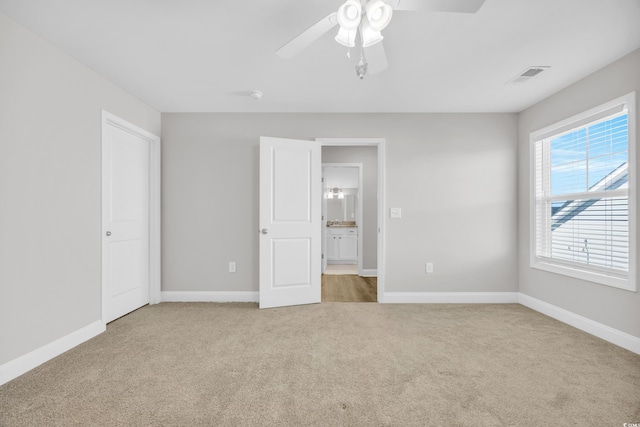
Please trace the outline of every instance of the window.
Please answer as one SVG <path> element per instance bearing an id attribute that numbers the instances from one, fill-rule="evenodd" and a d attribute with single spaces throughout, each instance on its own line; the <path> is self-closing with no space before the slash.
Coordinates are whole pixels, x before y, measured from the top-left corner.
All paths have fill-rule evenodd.
<path id="1" fill-rule="evenodd" d="M 635 119 L 635 92 L 626 96 L 531 134 L 532 168 L 531 266 L 537 268 L 603 284 L 635 291 Z"/>

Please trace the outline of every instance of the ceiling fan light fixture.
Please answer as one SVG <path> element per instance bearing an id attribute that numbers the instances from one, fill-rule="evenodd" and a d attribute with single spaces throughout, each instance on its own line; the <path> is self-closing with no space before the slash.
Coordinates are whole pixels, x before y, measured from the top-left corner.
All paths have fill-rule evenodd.
<path id="1" fill-rule="evenodd" d="M 336 42 L 346 47 L 355 47 L 355 41 L 357 30 L 346 30 L 343 28 L 341 26 L 335 38 Z"/>
<path id="2" fill-rule="evenodd" d="M 338 24 L 340 28 L 335 37 L 336 42 L 347 47 L 346 52 L 347 58 L 351 59 L 351 51 L 357 44 L 364 49 L 372 62 L 370 74 L 376 74 L 388 68 L 388 62 L 382 43 L 383 37 L 381 33 L 389 24 L 394 11 L 404 11 L 423 10 L 435 12 L 470 13 L 476 13 L 487 0 L 340 0 L 340 4 L 337 10 L 330 13 L 281 47 L 275 52 L 279 56 L 288 60 L 333 29 Z M 364 60 L 355 67 L 358 76 L 361 80 L 367 72 L 367 64 Z"/>
<path id="3" fill-rule="evenodd" d="M 371 0 L 365 7 L 367 19 L 372 30 L 377 31 L 382 31 L 390 23 L 392 16 L 392 7 L 380 0 Z"/>
<path id="4" fill-rule="evenodd" d="M 360 28 L 360 33 L 362 40 L 362 47 L 364 48 L 372 46 L 382 41 L 384 37 L 382 35 L 380 31 L 373 30 L 369 24 L 368 20 L 364 19 L 362 22 Z"/>
<path id="5" fill-rule="evenodd" d="M 337 15 L 337 19 L 340 26 L 342 28 L 350 31 L 357 30 L 361 20 L 362 8 L 361 3 L 357 0 L 347 0 L 338 10 Z"/>

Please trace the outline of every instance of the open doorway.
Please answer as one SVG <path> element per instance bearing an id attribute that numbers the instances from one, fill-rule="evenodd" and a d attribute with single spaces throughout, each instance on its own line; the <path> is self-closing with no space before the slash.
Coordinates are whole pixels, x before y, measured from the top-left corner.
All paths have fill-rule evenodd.
<path id="1" fill-rule="evenodd" d="M 379 292 L 383 285 L 379 277 L 381 270 L 379 260 L 381 256 L 380 246 L 382 222 L 382 182 L 380 174 L 382 159 L 380 155 L 383 140 L 379 139 L 318 139 L 322 144 L 323 177 L 322 224 L 322 302 L 373 302 L 380 301 Z"/>
<path id="2" fill-rule="evenodd" d="M 322 163 L 323 196 L 322 201 L 322 239 L 323 245 L 322 272 L 331 275 L 361 275 L 363 263 L 363 196 L 364 190 L 362 182 L 362 163 Z M 336 150 L 329 146 L 335 157 Z M 340 155 L 341 147 L 337 147 L 337 154 Z"/>
<path id="3" fill-rule="evenodd" d="M 323 146 L 374 146 L 376 150 L 377 166 L 366 168 L 377 172 L 377 184 L 370 187 L 377 189 L 374 206 L 370 209 L 362 208 L 366 219 L 367 211 L 376 212 L 376 220 L 369 224 L 373 226 L 373 245 L 363 244 L 363 276 L 376 277 L 376 300 L 383 303 L 384 295 L 384 218 L 381 214 L 384 210 L 384 138 L 369 138 L 298 140 L 270 137 L 260 137 L 260 210 L 259 214 L 260 254 L 259 284 L 260 308 L 280 307 L 321 302 L 322 254 L 322 232 L 321 205 L 322 199 L 321 170 Z M 367 246 L 375 248 L 375 264 L 371 270 L 367 264 Z"/>

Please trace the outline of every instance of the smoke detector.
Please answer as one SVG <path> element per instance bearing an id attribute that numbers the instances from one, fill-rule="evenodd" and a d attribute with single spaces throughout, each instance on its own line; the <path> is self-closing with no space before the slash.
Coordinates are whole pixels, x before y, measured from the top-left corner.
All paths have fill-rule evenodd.
<path id="1" fill-rule="evenodd" d="M 524 83 L 532 79 L 537 76 L 544 71 L 550 68 L 550 66 L 530 66 L 522 72 L 507 82 L 508 83 L 519 84 Z"/>
<path id="2" fill-rule="evenodd" d="M 249 95 L 253 100 L 258 101 L 262 98 L 263 94 L 264 93 L 259 90 L 252 90 L 249 94 Z"/>

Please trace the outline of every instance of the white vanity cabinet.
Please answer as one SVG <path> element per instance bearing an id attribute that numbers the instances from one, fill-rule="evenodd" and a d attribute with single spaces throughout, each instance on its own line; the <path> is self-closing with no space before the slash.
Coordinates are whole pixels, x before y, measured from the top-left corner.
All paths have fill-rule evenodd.
<path id="1" fill-rule="evenodd" d="M 357 227 L 329 227 L 327 231 L 327 261 L 339 261 L 343 262 L 350 261 L 355 263 L 358 259 L 358 231 Z"/>

